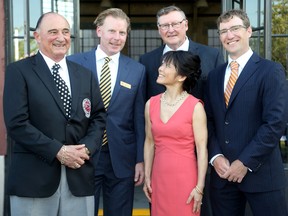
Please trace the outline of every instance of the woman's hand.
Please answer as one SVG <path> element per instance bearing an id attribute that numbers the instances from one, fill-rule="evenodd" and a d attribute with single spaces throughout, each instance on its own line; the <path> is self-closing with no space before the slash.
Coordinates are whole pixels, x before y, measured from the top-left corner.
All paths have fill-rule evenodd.
<path id="1" fill-rule="evenodd" d="M 193 210 L 192 208 L 193 213 L 198 213 L 200 211 L 202 203 L 203 193 L 203 192 L 200 193 L 194 188 L 191 192 L 187 200 L 186 204 L 190 204 L 192 201 L 193 199 L 194 201 Z"/>
<path id="2" fill-rule="evenodd" d="M 150 179 L 145 178 L 145 182 L 143 188 L 143 190 L 146 196 L 149 201 L 150 203 L 151 201 L 151 196 L 152 192 L 151 183 Z"/>

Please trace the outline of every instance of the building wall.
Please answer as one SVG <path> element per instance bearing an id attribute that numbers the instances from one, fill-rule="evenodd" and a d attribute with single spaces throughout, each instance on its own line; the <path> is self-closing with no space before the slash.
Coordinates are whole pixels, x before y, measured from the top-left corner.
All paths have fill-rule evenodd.
<path id="1" fill-rule="evenodd" d="M 5 31 L 4 4 L 4 0 L 0 0 L 0 48 L 1 46 L 0 53 L 0 215 L 4 215 L 4 169 L 5 171 L 4 164 L 4 156 L 2 155 L 6 154 L 6 135 L 3 118 L 2 98 L 3 98 L 4 77 L 5 69 Z"/>
<path id="2" fill-rule="evenodd" d="M 3 113 L 3 105 L 2 105 L 4 81 L 5 67 L 5 17 L 4 4 L 4 0 L 0 0 L 0 48 L 1 46 L 0 53 L 0 155 L 2 155 L 6 154 L 6 132 L 4 124 Z"/>
<path id="3" fill-rule="evenodd" d="M 130 18 L 133 31 L 134 29 L 157 29 L 156 20 L 156 14 L 158 10 L 162 8 L 170 5 L 174 5 L 180 7 L 185 13 L 189 22 L 189 28 L 187 34 L 190 37 L 195 41 L 204 44 L 208 44 L 208 28 L 217 28 L 216 23 L 216 19 L 221 13 L 221 0 L 217 1 L 215 0 L 211 1 L 207 0 L 209 7 L 205 8 L 196 8 L 196 4 L 194 0 L 180 1 L 133 1 L 133 5 L 130 1 L 121 1 L 111 0 L 113 7 L 121 8 Z M 94 1 L 80 0 L 80 29 L 94 29 L 93 22 L 98 14 L 105 9 L 100 7 L 100 1 Z"/>

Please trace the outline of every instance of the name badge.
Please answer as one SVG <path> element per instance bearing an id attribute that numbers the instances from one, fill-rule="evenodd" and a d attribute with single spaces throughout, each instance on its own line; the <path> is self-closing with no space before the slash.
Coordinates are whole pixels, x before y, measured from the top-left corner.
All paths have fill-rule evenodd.
<path id="1" fill-rule="evenodd" d="M 123 81 L 120 81 L 120 85 L 126 88 L 131 89 L 131 85 L 130 84 Z"/>

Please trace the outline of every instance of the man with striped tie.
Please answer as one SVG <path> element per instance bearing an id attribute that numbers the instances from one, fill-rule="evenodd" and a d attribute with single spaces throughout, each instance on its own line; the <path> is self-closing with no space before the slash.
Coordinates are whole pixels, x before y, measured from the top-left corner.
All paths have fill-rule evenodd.
<path id="1" fill-rule="evenodd" d="M 245 204 L 248 202 L 254 215 L 276 216 L 287 216 L 287 203 L 285 199 L 285 176 L 279 146 L 279 140 L 284 131 L 288 119 L 287 104 L 287 87 L 284 69 L 280 64 L 262 58 L 252 51 L 249 45 L 249 40 L 252 34 L 249 18 L 243 10 L 232 10 L 223 13 L 217 21 L 219 35 L 223 46 L 228 52 L 228 62 L 217 68 L 209 73 L 207 89 L 205 99 L 205 104 L 207 115 L 209 136 L 208 149 L 210 162 L 213 167 L 211 171 L 211 185 L 210 189 L 211 203 L 214 216 L 232 215 L 245 216 Z"/>
<path id="2" fill-rule="evenodd" d="M 85 53 L 72 55 L 68 58 L 90 69 L 94 74 L 96 80 L 98 81 L 102 97 L 107 113 L 107 117 L 106 130 L 103 137 L 101 154 L 93 156 L 94 162 L 96 166 L 95 173 L 95 183 L 96 187 L 95 196 L 95 212 L 97 216 L 101 188 L 103 191 L 103 199 L 104 215 L 113 216 L 127 216 L 132 215 L 134 190 L 134 185 L 138 185 L 142 184 L 144 179 L 143 156 L 143 148 L 145 135 L 144 124 L 145 88 L 146 79 L 145 68 L 143 65 L 120 53 L 124 46 L 130 29 L 130 21 L 126 14 L 120 9 L 116 8 L 110 8 L 100 13 L 94 23 L 96 26 L 96 33 L 100 39 L 100 43 L 97 48 Z"/>

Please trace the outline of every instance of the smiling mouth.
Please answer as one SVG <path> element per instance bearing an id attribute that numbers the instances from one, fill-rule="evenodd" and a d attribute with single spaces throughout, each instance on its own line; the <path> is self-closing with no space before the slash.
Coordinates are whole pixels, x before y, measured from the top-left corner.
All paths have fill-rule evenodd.
<path id="1" fill-rule="evenodd" d="M 238 42 L 239 41 L 232 41 L 227 43 L 228 45 L 232 45 Z"/>
<path id="2" fill-rule="evenodd" d="M 59 48 L 64 47 L 67 45 L 63 44 L 54 44 L 55 47 L 61 47 Z"/>

